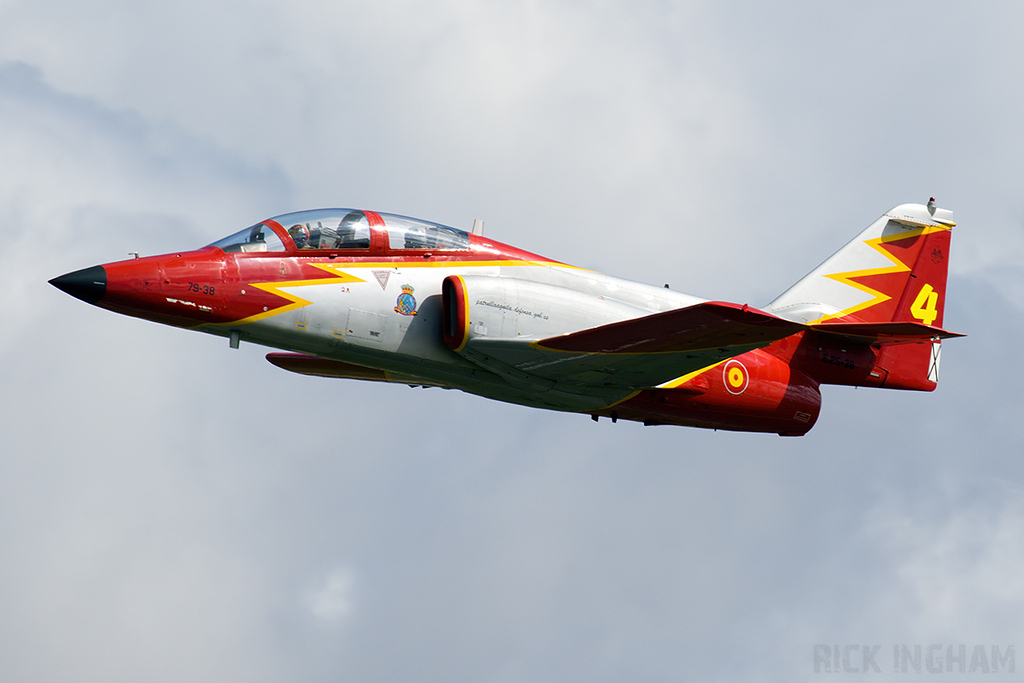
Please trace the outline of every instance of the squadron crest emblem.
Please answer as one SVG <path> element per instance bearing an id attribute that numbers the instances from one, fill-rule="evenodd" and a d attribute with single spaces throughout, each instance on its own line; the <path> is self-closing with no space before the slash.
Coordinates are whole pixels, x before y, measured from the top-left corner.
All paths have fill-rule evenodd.
<path id="1" fill-rule="evenodd" d="M 411 285 L 406 284 L 401 286 L 402 293 L 398 296 L 395 309 L 394 307 L 395 312 L 408 316 L 412 316 L 417 314 L 417 302 L 413 295 L 414 289 Z"/>

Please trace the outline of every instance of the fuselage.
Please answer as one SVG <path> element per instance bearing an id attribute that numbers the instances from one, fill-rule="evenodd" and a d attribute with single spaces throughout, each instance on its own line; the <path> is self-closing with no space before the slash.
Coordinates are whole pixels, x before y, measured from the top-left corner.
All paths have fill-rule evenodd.
<path id="1" fill-rule="evenodd" d="M 86 301 L 119 313 L 229 338 L 233 347 L 244 340 L 289 352 L 267 356 L 274 364 L 303 374 L 377 380 L 457 389 L 506 402 L 641 422 L 799 434 L 812 427 L 820 405 L 818 383 L 802 373 L 792 359 L 805 356 L 799 335 L 687 373 L 669 373 L 652 386 L 638 387 L 602 379 L 601 368 L 591 368 L 585 378 L 562 379 L 537 370 L 538 361 L 513 363 L 471 352 L 466 339 L 525 343 L 702 303 L 704 299 L 567 265 L 474 234 L 410 218 L 367 211 L 332 209 L 284 215 L 268 220 L 198 250 L 109 263 L 54 279 L 54 284 Z M 444 282 L 461 282 L 465 321 L 455 320 L 449 293 Z M 462 340 L 452 340 L 457 326 Z"/>

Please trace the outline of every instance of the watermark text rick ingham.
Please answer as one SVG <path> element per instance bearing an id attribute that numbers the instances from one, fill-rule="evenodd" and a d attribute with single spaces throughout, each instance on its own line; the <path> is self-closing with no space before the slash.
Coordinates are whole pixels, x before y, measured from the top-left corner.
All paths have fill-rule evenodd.
<path id="1" fill-rule="evenodd" d="M 813 648 L 813 661 L 814 673 L 912 673 L 919 674 L 984 673 L 988 674 L 1015 673 L 1016 668 L 1014 645 L 920 644 L 895 644 L 891 646 L 858 644 L 815 644 Z"/>

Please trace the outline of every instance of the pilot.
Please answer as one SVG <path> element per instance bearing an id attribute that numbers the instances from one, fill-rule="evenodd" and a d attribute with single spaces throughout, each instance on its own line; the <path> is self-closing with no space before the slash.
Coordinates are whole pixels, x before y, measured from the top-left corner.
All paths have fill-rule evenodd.
<path id="1" fill-rule="evenodd" d="M 304 249 L 308 247 L 310 236 L 309 230 L 304 224 L 296 224 L 290 228 L 288 232 L 298 249 Z"/>

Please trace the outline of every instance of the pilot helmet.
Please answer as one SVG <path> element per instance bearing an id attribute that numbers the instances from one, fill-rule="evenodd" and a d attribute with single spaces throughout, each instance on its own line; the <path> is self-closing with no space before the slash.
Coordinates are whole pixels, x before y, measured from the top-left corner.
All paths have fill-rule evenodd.
<path id="1" fill-rule="evenodd" d="M 308 242 L 310 237 L 309 229 L 304 224 L 297 224 L 289 229 L 289 234 L 292 238 L 297 248 L 304 248 Z"/>

